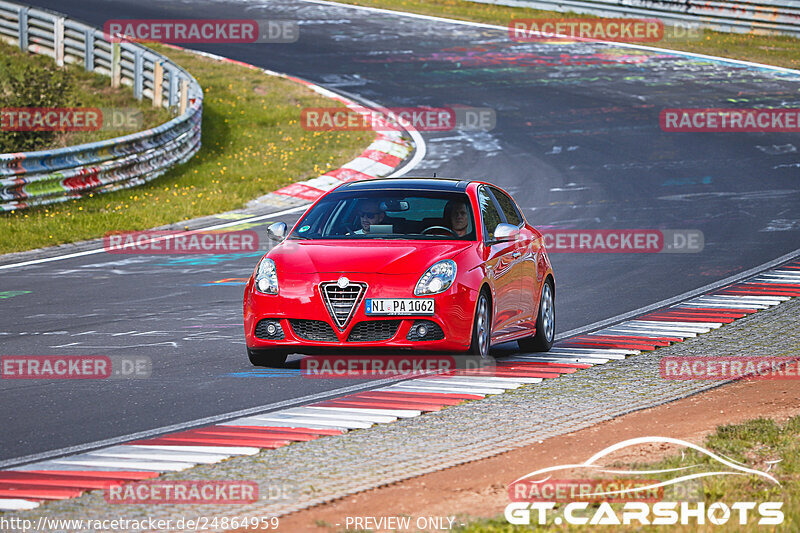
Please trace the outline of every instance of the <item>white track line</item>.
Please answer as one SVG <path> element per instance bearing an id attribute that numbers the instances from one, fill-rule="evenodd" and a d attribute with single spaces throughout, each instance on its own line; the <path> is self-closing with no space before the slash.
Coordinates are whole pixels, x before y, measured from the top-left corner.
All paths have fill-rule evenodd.
<path id="1" fill-rule="evenodd" d="M 637 355 L 639 352 L 636 354 L 619 354 L 615 353 L 599 354 L 600 353 L 595 354 L 596 357 L 611 360 L 624 360 L 629 355 Z M 590 354 L 575 352 L 560 352 L 565 356 L 580 357 L 590 355 Z"/>
<path id="2" fill-rule="evenodd" d="M 800 276 L 777 275 L 771 274 L 757 277 L 743 282 L 747 284 L 758 283 L 776 283 L 800 286 Z"/>
<path id="3" fill-rule="evenodd" d="M 737 295 L 715 294 L 713 295 L 709 295 L 708 298 L 719 299 L 737 302 L 761 302 L 768 303 L 772 305 L 777 305 L 792 298 L 787 296 L 763 295 Z M 735 288 L 730 290 L 736 290 Z"/>
<path id="4" fill-rule="evenodd" d="M 169 461 L 191 462 L 199 464 L 211 464 L 219 462 L 232 456 L 225 454 L 213 454 L 181 451 L 177 450 L 146 450 L 138 449 L 133 446 L 126 446 L 122 445 L 106 449 L 89 452 L 84 456 L 95 457 L 124 458 L 141 460 L 150 459 L 154 460 Z"/>
<path id="5" fill-rule="evenodd" d="M 697 334 L 693 332 L 670 330 L 656 330 L 648 328 L 630 328 L 621 327 L 617 328 L 608 328 L 594 332 L 592 334 L 612 336 L 636 336 L 649 338 L 655 340 L 668 337 L 695 337 Z"/>
<path id="6" fill-rule="evenodd" d="M 413 382 L 436 383 L 447 386 L 451 385 L 455 385 L 471 387 L 473 386 L 480 387 L 510 389 L 515 389 L 520 387 L 524 384 L 519 381 L 513 381 L 512 379 L 498 378 L 490 378 L 486 377 L 476 378 L 466 376 L 460 377 L 425 378 L 420 380 L 412 380 Z"/>
<path id="7" fill-rule="evenodd" d="M 449 388 L 446 390 L 440 389 L 436 390 L 429 387 L 417 387 L 412 385 L 408 385 L 400 388 L 380 389 L 382 391 L 410 393 L 424 393 L 429 394 L 433 393 L 442 394 L 469 394 L 478 396 L 483 398 L 491 394 L 498 394 L 506 391 L 487 393 L 475 392 L 474 390 Z"/>
<path id="8" fill-rule="evenodd" d="M 335 420 L 327 418 L 321 416 L 317 417 L 307 416 L 295 416 L 276 414 L 271 414 L 270 416 L 258 417 L 265 421 L 271 421 L 288 423 L 292 423 L 297 427 L 310 427 L 305 425 L 308 424 L 331 428 L 354 429 L 365 429 L 371 427 L 373 423 L 361 421 L 349 420 L 347 421 L 339 419 Z"/>
<path id="9" fill-rule="evenodd" d="M 682 308 L 714 308 L 719 310 L 732 309 L 748 309 L 761 310 L 768 309 L 769 306 L 758 304 L 753 304 L 741 305 L 729 303 L 701 302 L 690 301 L 683 304 L 676 305 L 675 308 L 681 309 Z"/>
<path id="10" fill-rule="evenodd" d="M 90 467 L 94 469 L 115 468 L 123 468 L 129 470 L 144 470 L 157 472 L 176 471 L 181 471 L 193 467 L 196 463 L 177 461 L 162 461 L 150 460 L 146 461 L 131 459 L 96 458 L 83 454 L 49 462 L 57 465 L 78 466 Z"/>
<path id="11" fill-rule="evenodd" d="M 451 393 L 474 394 L 486 395 L 491 394 L 500 394 L 506 391 L 501 388 L 496 388 L 469 386 L 449 385 L 435 383 L 429 384 L 420 383 L 420 380 L 412 380 L 398 385 L 394 385 L 382 390 L 423 390 L 429 392 Z"/>
<path id="12" fill-rule="evenodd" d="M 343 431 L 349 429 L 344 427 L 332 427 L 328 425 L 324 425 L 305 423 L 299 423 L 275 418 L 247 417 L 217 424 L 220 426 L 250 426 L 269 427 L 307 429 L 338 429 Z"/>
<path id="13" fill-rule="evenodd" d="M 582 348 L 578 347 L 572 348 L 565 348 L 560 347 L 556 348 L 552 348 L 548 353 L 557 354 L 578 355 L 594 355 L 605 358 L 614 359 L 623 359 L 629 355 L 637 355 L 642 352 L 639 350 L 611 348 L 607 349 L 599 348 Z"/>
<path id="14" fill-rule="evenodd" d="M 41 504 L 38 502 L 22 499 L 0 498 L 0 511 L 14 511 L 35 509 Z"/>
<path id="15" fill-rule="evenodd" d="M 680 325 L 688 328 L 692 326 L 698 327 L 702 327 L 714 329 L 720 328 L 725 324 L 717 322 L 683 322 L 679 320 L 651 320 L 637 320 L 634 322 L 647 323 L 645 324 L 655 325 L 660 323 L 673 324 Z"/>
<path id="16" fill-rule="evenodd" d="M 367 413 L 360 413 L 356 411 L 344 411 L 328 412 L 311 409 L 304 407 L 300 407 L 274 414 L 297 416 L 303 416 L 315 418 L 319 417 L 336 421 L 376 423 L 387 423 L 396 421 L 397 417 L 390 415 L 382 415 Z"/>
<path id="17" fill-rule="evenodd" d="M 328 411 L 332 412 L 341 411 L 346 412 L 353 411 L 371 413 L 379 415 L 388 415 L 399 418 L 411 418 L 419 416 L 422 414 L 422 410 L 405 409 L 394 409 L 363 407 L 365 408 L 355 407 L 338 407 L 316 406 L 309 406 L 308 409 L 321 411 L 322 412 Z M 430 401 L 435 404 L 435 399 Z M 403 401 L 399 397 L 397 401 Z M 378 402 L 381 400 L 369 400 Z"/>
<path id="18" fill-rule="evenodd" d="M 634 355 L 639 354 L 639 350 L 612 348 L 593 348 L 589 347 L 583 348 L 571 348 L 553 347 L 548 353 L 564 353 L 568 352 L 570 353 L 579 352 L 589 354 L 595 353 L 600 354 Z"/>
<path id="19" fill-rule="evenodd" d="M 499 361 L 504 362 L 510 361 L 517 362 L 523 362 L 527 361 L 536 362 L 546 362 L 565 363 L 570 362 L 594 364 L 601 364 L 609 361 L 611 358 L 598 355 L 590 355 L 586 354 L 576 355 L 554 354 L 549 352 L 543 352 L 539 355 L 523 354 L 510 356 Z"/>
<path id="20" fill-rule="evenodd" d="M 91 470 L 108 471 L 119 471 L 121 472 L 133 470 L 129 467 L 89 467 L 84 465 L 64 463 L 57 463 L 54 461 L 42 461 L 44 462 L 32 463 L 15 467 L 4 469 L 10 471 L 37 471 L 41 470 L 52 471 L 87 471 Z"/>
<path id="21" fill-rule="evenodd" d="M 595 365 L 608 363 L 607 362 L 611 359 L 595 357 L 572 357 L 568 356 L 556 357 L 538 357 L 534 356 L 530 357 L 524 356 L 510 356 L 510 357 L 499 360 L 504 363 L 509 362 L 517 362 L 524 363 L 528 362 L 559 363 L 573 363 Z"/>
<path id="22" fill-rule="evenodd" d="M 750 306 L 760 306 L 761 309 L 765 309 L 780 303 L 772 301 L 768 302 L 752 300 L 748 300 L 744 301 L 740 300 L 736 301 L 717 297 L 705 297 L 692 300 L 690 303 L 695 306 L 699 307 L 711 304 L 728 307 L 729 308 L 750 308 Z"/>
<path id="23" fill-rule="evenodd" d="M 237 455 L 254 455 L 260 452 L 260 448 L 254 447 L 230 446 L 231 447 L 215 445 L 204 446 L 188 445 L 187 446 L 181 445 L 172 446 L 168 445 L 148 445 L 132 444 L 127 446 L 145 449 L 168 450 L 216 454 L 222 454 L 230 456 Z"/>
<path id="24" fill-rule="evenodd" d="M 623 342 L 627 342 L 626 338 L 637 337 L 629 342 L 650 341 L 657 341 L 669 337 L 678 337 L 681 335 L 671 334 L 663 330 L 655 330 L 651 328 L 643 328 L 639 329 L 631 328 L 626 332 L 620 332 L 618 328 L 608 328 L 593 332 L 587 336 L 608 337 L 616 338 Z"/>
<path id="25" fill-rule="evenodd" d="M 494 376 L 490 374 L 483 374 L 475 377 L 488 378 L 507 379 L 512 382 L 524 384 L 533 384 L 541 382 L 542 378 L 522 377 L 513 375 L 514 372 L 527 372 L 523 370 L 511 369 L 504 369 L 498 366 L 498 370 L 502 370 L 503 374 L 501 375 Z M 536 371 L 548 372 L 543 367 L 529 370 L 531 372 L 538 372 Z M 561 373 L 559 370 L 552 370 L 551 373 Z M 458 377 L 474 377 L 468 375 L 462 375 Z"/>
<path id="26" fill-rule="evenodd" d="M 645 323 L 645 321 L 629 321 L 621 323 L 616 327 L 632 328 L 640 330 L 657 330 L 671 332 L 684 332 L 705 333 L 709 332 L 712 328 L 700 326 L 683 326 L 671 325 L 667 322 L 654 323 Z"/>

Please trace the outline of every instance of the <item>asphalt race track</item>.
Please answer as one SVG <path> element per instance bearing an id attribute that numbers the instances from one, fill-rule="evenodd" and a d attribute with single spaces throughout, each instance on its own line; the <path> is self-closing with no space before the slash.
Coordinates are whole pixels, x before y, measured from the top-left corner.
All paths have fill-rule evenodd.
<path id="1" fill-rule="evenodd" d="M 661 108 L 800 106 L 797 78 L 768 70 L 616 45 L 510 42 L 505 31 L 308 2 L 187 2 L 64 0 L 34 1 L 32 5 L 53 9 L 101 27 L 107 19 L 230 18 L 289 19 L 301 22 L 297 44 L 200 45 L 196 48 L 296 76 L 386 106 L 470 106 L 494 108 L 498 121 L 493 131 L 423 132 L 427 156 L 410 174 L 485 178 L 511 191 L 534 225 L 581 229 L 630 228 L 697 229 L 705 234 L 705 250 L 692 254 L 552 254 L 557 284 L 557 332 L 573 329 L 656 302 L 762 264 L 798 247 L 800 154 L 796 135 L 776 133 L 663 133 L 658 125 Z M 331 391 L 365 381 L 302 379 L 295 358 L 287 369 L 255 377 L 246 358 L 241 321 L 242 278 L 249 276 L 260 254 L 213 256 L 127 256 L 99 254 L 2 271 L 0 291 L 30 291 L 1 301 L 0 332 L 3 355 L 141 355 L 153 362 L 151 378 L 61 382 L 1 380 L 0 461 Z M 293 223 L 296 214 L 280 218 Z"/>

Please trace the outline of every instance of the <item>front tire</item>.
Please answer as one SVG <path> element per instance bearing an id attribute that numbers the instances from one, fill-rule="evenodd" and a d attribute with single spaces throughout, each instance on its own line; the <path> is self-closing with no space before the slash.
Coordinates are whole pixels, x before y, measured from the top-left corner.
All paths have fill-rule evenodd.
<path id="1" fill-rule="evenodd" d="M 273 367 L 279 368 L 283 366 L 289 353 L 281 350 L 267 349 L 255 349 L 247 348 L 247 352 L 250 363 L 254 366 Z"/>
<path id="2" fill-rule="evenodd" d="M 554 306 L 552 282 L 548 280 L 543 287 L 536 324 L 536 332 L 534 336 L 518 340 L 519 349 L 523 351 L 544 352 L 549 351 L 552 346 L 554 341 L 555 321 L 555 310 Z"/>
<path id="3" fill-rule="evenodd" d="M 478 355 L 483 358 L 488 358 L 491 339 L 491 305 L 486 290 L 480 292 L 477 303 L 470 348 L 469 353 L 473 355 Z"/>

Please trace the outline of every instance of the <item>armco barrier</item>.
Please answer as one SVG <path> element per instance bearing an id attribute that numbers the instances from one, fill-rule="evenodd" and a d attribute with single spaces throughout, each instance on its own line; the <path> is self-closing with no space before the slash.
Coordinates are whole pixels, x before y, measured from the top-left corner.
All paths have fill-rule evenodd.
<path id="1" fill-rule="evenodd" d="M 721 0 L 708 1 L 700 0 L 469 0 L 474 2 L 521 7 L 562 12 L 571 12 L 609 17 L 627 16 L 645 18 L 658 18 L 669 24 L 695 25 L 719 31 L 746 33 L 782 33 L 800 36 L 800 0 L 741 0 L 737 1 Z"/>
<path id="2" fill-rule="evenodd" d="M 69 63 L 82 64 L 86 70 L 110 76 L 112 86 L 130 85 L 137 99 L 149 98 L 154 105 L 174 110 L 178 116 L 155 128 L 117 138 L 60 149 L 0 155 L 0 210 L 8 211 L 65 201 L 91 193 L 97 194 L 140 185 L 161 175 L 170 168 L 191 158 L 200 149 L 203 93 L 197 81 L 187 72 L 162 55 L 135 43 L 110 43 L 101 30 L 68 19 L 60 14 L 0 0 L 0 38 L 27 51 L 52 57 L 59 66 Z"/>

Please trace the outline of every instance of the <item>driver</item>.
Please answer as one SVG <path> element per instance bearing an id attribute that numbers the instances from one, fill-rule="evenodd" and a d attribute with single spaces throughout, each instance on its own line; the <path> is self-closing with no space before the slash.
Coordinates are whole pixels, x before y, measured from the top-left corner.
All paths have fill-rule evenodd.
<path id="1" fill-rule="evenodd" d="M 379 224 L 385 219 L 385 212 L 381 209 L 379 200 L 368 199 L 360 202 L 358 211 L 361 227 L 353 233 L 358 234 L 369 234 L 370 226 Z"/>
<path id="2" fill-rule="evenodd" d="M 444 211 L 444 220 L 446 224 L 457 236 L 461 237 L 467 234 L 469 230 L 469 213 L 468 208 L 465 202 L 458 200 L 451 200 L 447 202 Z"/>

